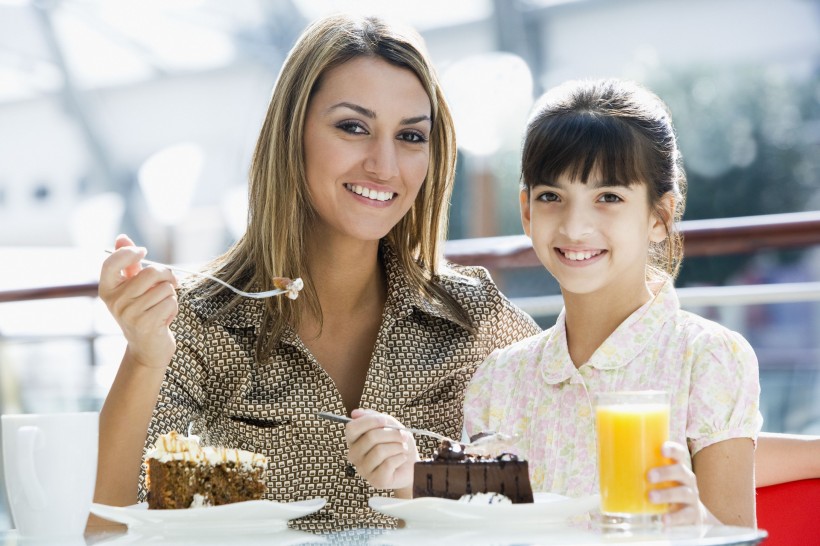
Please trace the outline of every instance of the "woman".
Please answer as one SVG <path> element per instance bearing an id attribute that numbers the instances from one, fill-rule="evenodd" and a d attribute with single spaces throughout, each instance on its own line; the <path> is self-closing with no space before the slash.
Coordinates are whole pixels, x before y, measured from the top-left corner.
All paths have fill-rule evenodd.
<path id="1" fill-rule="evenodd" d="M 356 408 L 370 408 L 396 417 L 374 416 L 376 422 L 399 420 L 403 425 L 432 429 L 452 437 L 460 436 L 463 391 L 475 368 L 491 351 L 538 332 L 535 323 L 503 297 L 482 268 L 448 267 L 440 261 L 456 155 L 452 118 L 419 37 L 376 20 L 334 16 L 311 24 L 290 52 L 275 87 L 251 165 L 249 224 L 245 236 L 210 266 L 210 273 L 247 290 L 268 289 L 276 276 L 302 277 L 306 287 L 298 299 L 249 300 L 238 297 L 207 281 L 178 290 L 171 271 L 138 265 L 145 252 L 122 235 L 101 271 L 100 294 L 120 325 L 129 345 L 101 413 L 100 450 L 96 502 L 124 506 L 144 497 L 141 453 L 162 432 L 193 430 L 209 442 L 261 452 L 271 459 L 267 498 L 284 501 L 323 497 L 329 500 L 324 510 L 302 526 L 318 525 L 317 518 L 336 526 L 376 517 L 366 506 L 368 498 L 379 493 L 349 462 L 343 427 L 317 419 L 315 412 L 351 413 Z M 413 438 L 399 434 L 379 457 L 379 471 L 387 475 L 417 454 Z M 422 453 L 431 453 L 435 442 L 419 440 Z"/>

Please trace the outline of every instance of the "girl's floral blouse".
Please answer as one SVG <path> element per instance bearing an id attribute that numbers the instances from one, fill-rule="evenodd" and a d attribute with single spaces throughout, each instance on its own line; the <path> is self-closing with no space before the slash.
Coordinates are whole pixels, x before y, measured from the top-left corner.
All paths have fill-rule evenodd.
<path id="1" fill-rule="evenodd" d="M 529 461 L 533 489 L 572 496 L 592 494 L 598 490 L 596 445 L 593 404 L 595 393 L 620 390 L 663 390 L 671 393 L 670 439 L 687 446 L 692 456 L 704 447 L 730 438 L 749 437 L 755 441 L 763 423 L 759 410 L 759 383 L 757 359 L 748 342 L 740 335 L 716 323 L 682 310 L 671 282 L 667 282 L 650 301 L 627 318 L 584 364 L 576 368 L 569 356 L 563 310 L 552 329 L 493 352 L 476 372 L 465 394 L 465 426 L 469 434 L 491 430 L 520 435 L 519 455 Z"/>

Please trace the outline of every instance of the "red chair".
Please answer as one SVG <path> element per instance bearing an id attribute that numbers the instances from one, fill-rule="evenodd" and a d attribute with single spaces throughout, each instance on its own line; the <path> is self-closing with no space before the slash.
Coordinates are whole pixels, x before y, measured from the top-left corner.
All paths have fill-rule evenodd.
<path id="1" fill-rule="evenodd" d="M 820 546 L 820 478 L 788 482 L 780 484 L 757 488 L 756 505 L 758 527 L 767 531 L 770 537 L 764 541 L 765 546 Z"/>

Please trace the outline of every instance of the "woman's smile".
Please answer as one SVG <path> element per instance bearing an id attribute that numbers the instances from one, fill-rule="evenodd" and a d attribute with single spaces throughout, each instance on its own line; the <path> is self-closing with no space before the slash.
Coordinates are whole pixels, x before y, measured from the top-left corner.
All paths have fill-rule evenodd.
<path id="1" fill-rule="evenodd" d="M 389 202 L 393 200 L 398 194 L 389 189 L 385 189 L 371 184 L 345 183 L 344 187 L 356 197 L 358 201 L 371 205 L 382 206 L 389 206 Z"/>

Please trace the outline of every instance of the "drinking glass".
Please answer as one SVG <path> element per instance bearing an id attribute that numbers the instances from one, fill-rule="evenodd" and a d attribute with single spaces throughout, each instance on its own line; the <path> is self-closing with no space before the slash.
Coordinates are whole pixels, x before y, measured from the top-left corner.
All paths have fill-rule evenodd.
<path id="1" fill-rule="evenodd" d="M 669 464 L 670 460 L 661 455 L 662 444 L 668 439 L 670 406 L 668 393 L 660 391 L 619 391 L 597 394 L 596 399 L 596 421 L 601 502 L 601 522 L 604 527 L 629 528 L 652 527 L 660 524 L 664 513 L 668 512 L 669 505 L 649 502 L 649 491 L 664 484 L 650 484 L 647 476 L 649 469 Z"/>

